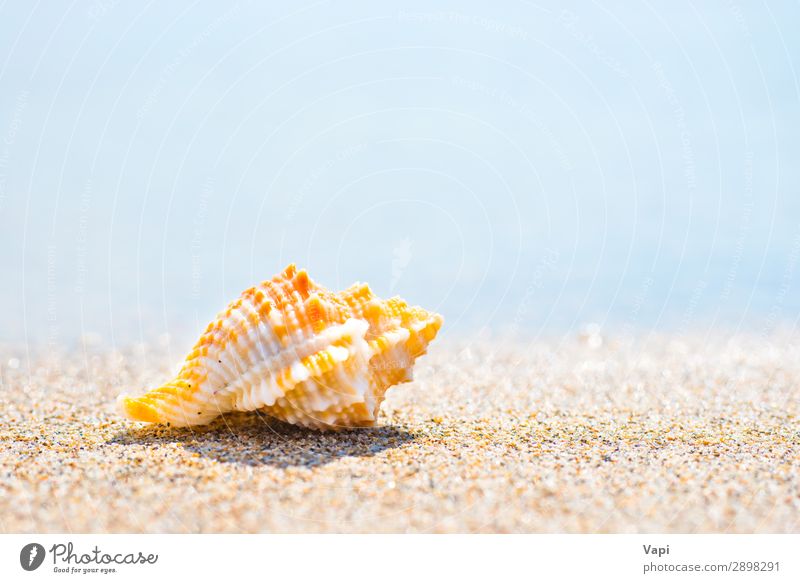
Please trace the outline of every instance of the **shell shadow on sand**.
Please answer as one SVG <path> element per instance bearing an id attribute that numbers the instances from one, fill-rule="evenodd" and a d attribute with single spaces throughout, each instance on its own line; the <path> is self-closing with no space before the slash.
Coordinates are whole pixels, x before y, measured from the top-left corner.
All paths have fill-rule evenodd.
<path id="1" fill-rule="evenodd" d="M 279 468 L 321 466 L 344 457 L 370 457 L 386 450 L 397 448 L 414 440 L 417 436 L 401 428 L 386 426 L 344 430 L 336 432 L 321 432 L 299 428 L 273 419 L 256 412 L 248 414 L 241 413 L 227 414 L 205 427 L 183 428 L 173 428 L 162 426 L 149 426 L 123 431 L 109 440 L 108 445 L 126 446 L 137 445 L 154 448 L 179 444 L 186 450 L 219 462 L 250 466 L 268 465 Z"/>

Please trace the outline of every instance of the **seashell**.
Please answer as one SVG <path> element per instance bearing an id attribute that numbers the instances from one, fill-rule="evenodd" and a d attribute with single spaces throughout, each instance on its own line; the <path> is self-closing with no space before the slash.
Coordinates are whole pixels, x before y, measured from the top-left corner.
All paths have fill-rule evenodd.
<path id="1" fill-rule="evenodd" d="M 415 360 L 426 352 L 427 346 L 435 337 L 443 322 L 441 315 L 410 305 L 398 297 L 385 300 L 376 297 L 367 285 L 358 283 L 341 292 L 332 292 L 311 280 L 305 270 L 298 271 L 293 263 L 276 277 L 246 290 L 210 323 L 173 380 L 138 397 L 119 397 L 125 416 L 138 421 L 185 426 L 206 424 L 225 412 L 260 410 L 278 419 L 308 428 L 333 429 L 374 425 L 386 390 L 393 385 L 410 381 Z"/>

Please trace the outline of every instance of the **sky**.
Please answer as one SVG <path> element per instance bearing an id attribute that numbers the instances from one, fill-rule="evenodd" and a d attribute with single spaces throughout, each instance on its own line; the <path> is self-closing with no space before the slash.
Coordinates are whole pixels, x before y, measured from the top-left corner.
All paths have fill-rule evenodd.
<path id="1" fill-rule="evenodd" d="M 750 329 L 763 334 L 796 325 L 800 308 L 800 40 L 797 2 L 707 3 L 405 2 L 401 7 L 376 2 L 220 3 L 209 2 L 131 3 L 100 0 L 86 3 L 5 2 L 0 9 L 0 254 L 3 269 L 1 341 L 64 346 L 89 338 L 112 345 L 192 338 L 238 293 L 295 262 L 319 282 L 336 290 L 364 280 L 381 296 L 397 295 L 446 316 L 445 335 L 512 333 L 524 336 L 576 333 L 591 324 L 613 334 Z"/>

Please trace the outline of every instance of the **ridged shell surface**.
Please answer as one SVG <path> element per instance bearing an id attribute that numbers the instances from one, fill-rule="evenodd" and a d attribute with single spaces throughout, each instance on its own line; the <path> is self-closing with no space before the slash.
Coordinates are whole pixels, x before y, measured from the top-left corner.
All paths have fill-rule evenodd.
<path id="1" fill-rule="evenodd" d="M 225 412 L 260 410 L 283 421 L 315 429 L 336 429 L 374 425 L 385 391 L 393 385 L 410 381 L 415 360 L 424 353 L 442 325 L 443 319 L 440 315 L 409 305 L 399 298 L 383 300 L 375 296 L 366 284 L 356 284 L 341 292 L 332 292 L 312 281 L 305 272 L 290 265 L 279 275 L 245 291 L 208 326 L 174 379 L 140 397 L 119 397 L 124 414 L 133 420 L 182 426 L 206 424 Z"/>

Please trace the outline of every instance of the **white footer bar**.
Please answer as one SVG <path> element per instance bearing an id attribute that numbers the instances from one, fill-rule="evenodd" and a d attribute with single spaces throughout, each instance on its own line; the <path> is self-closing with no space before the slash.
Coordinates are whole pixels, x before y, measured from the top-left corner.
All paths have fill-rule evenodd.
<path id="1" fill-rule="evenodd" d="M 696 581 L 800 581 L 800 535 L 0 535 L 0 581 L 99 581 L 118 582 L 200 577 L 234 581 L 236 577 L 255 577 L 263 581 L 320 579 L 326 582 L 377 580 L 502 581 L 506 580 L 539 581 L 583 580 L 588 581 L 651 581 L 677 580 Z"/>

